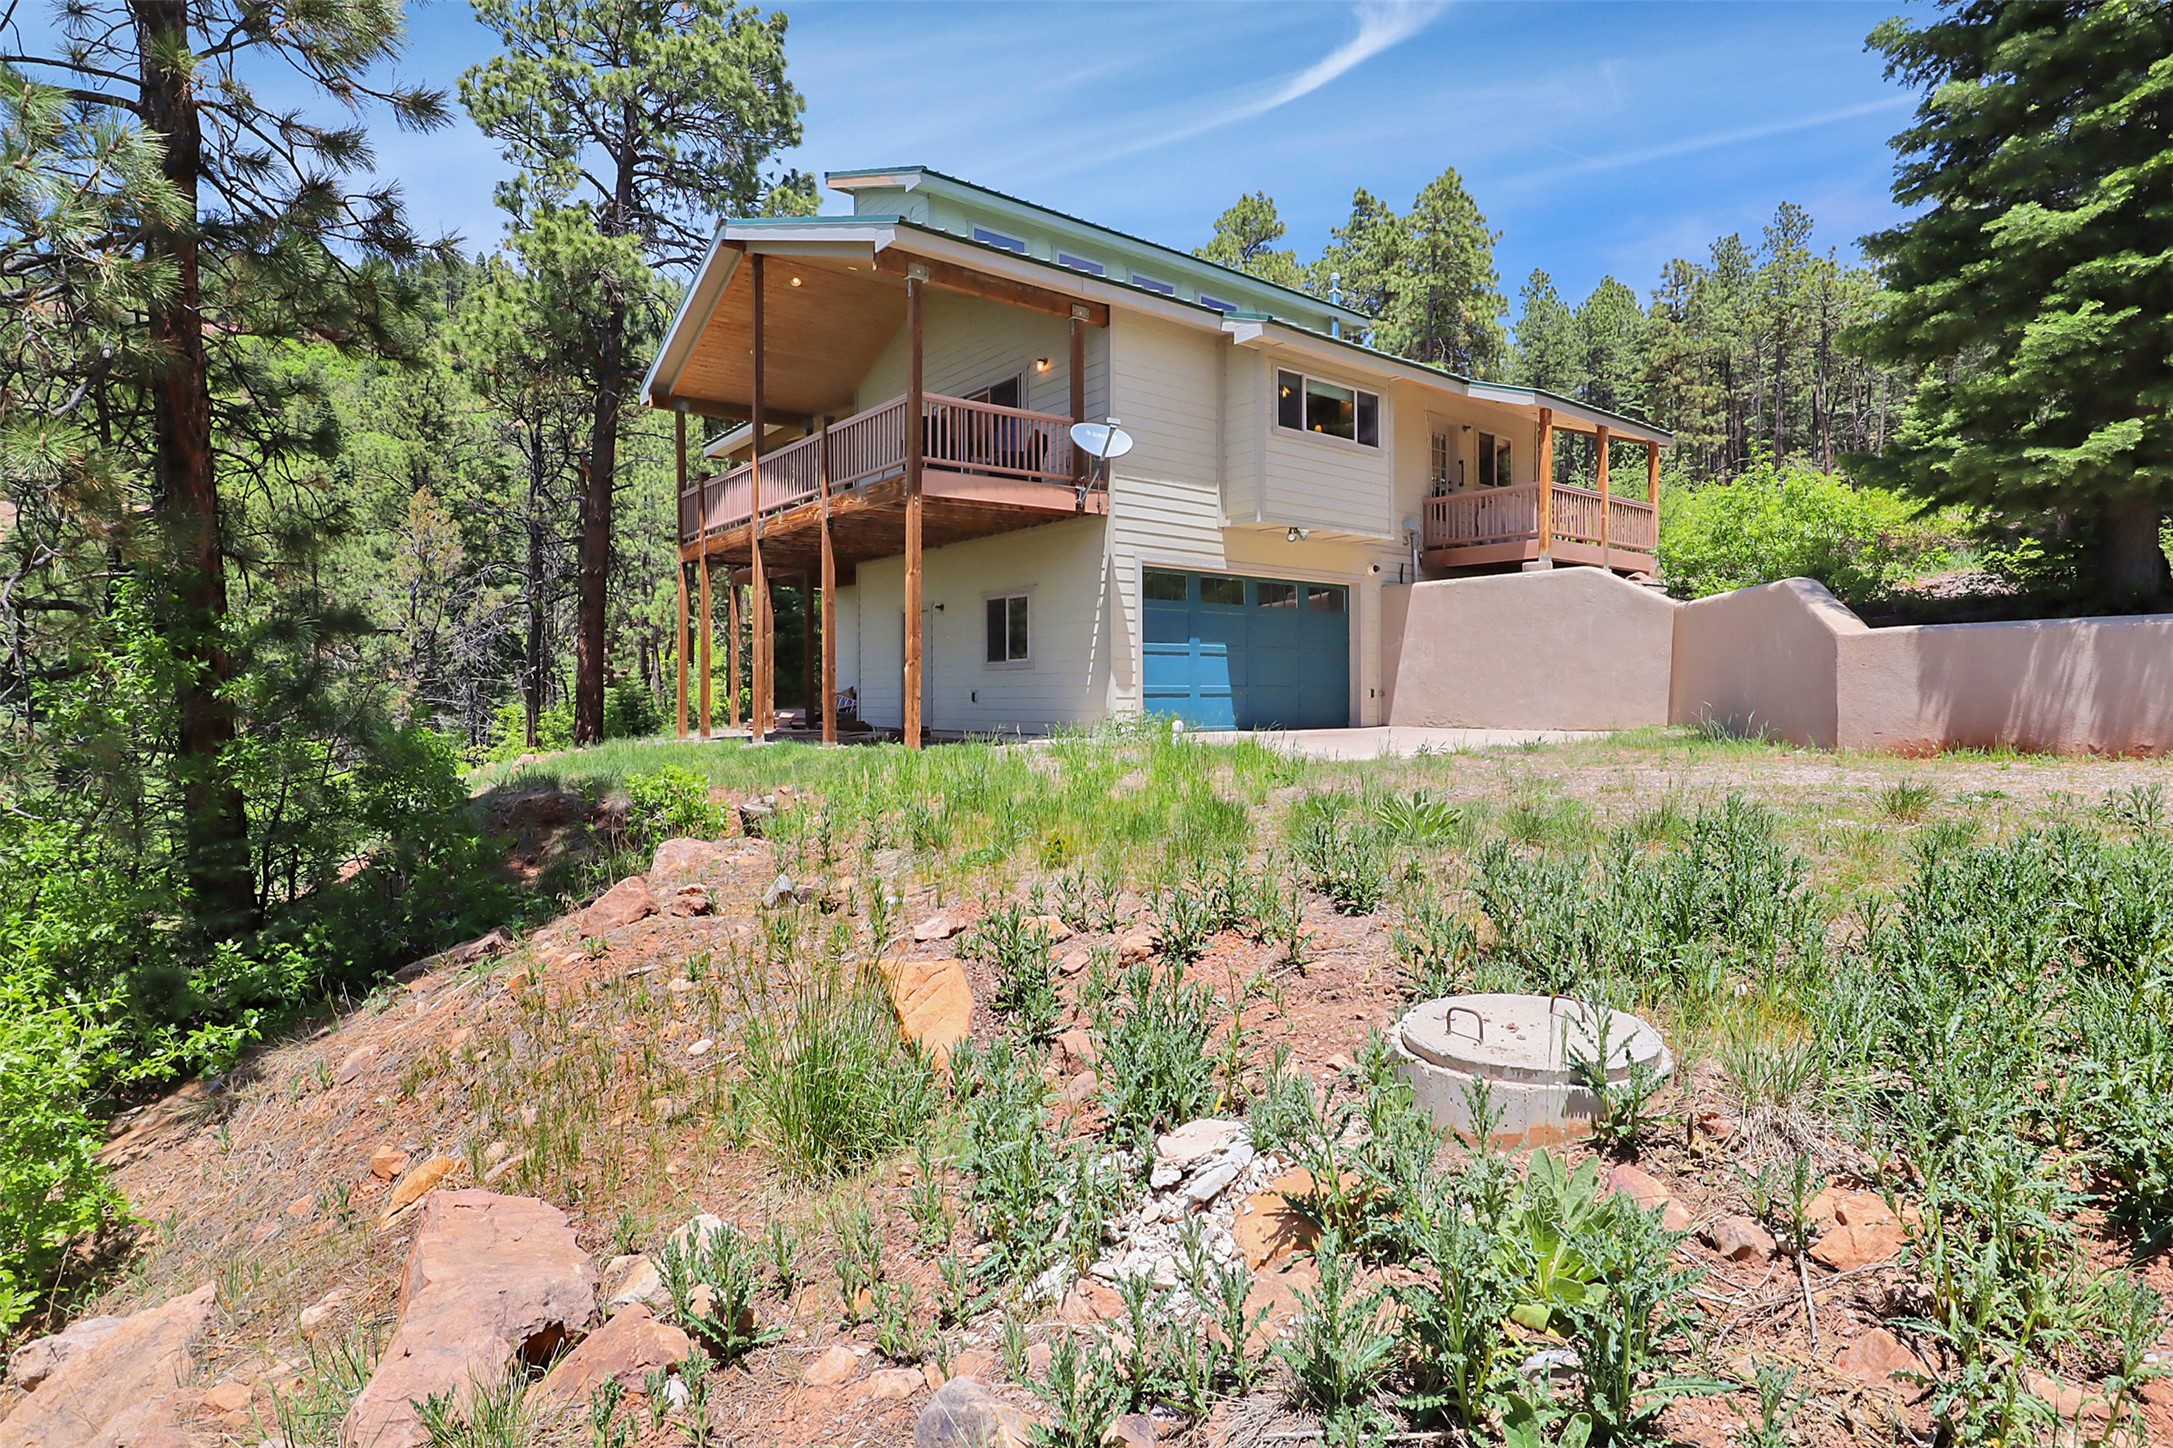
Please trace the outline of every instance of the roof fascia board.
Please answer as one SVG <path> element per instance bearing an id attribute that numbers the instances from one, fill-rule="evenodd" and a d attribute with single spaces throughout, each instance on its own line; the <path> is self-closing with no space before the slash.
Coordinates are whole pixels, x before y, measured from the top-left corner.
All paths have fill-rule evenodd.
<path id="1" fill-rule="evenodd" d="M 1462 378 L 1398 357 L 1275 322 L 1246 319 L 1225 322 L 1223 329 L 1237 345 L 1286 352 L 1346 370 L 1359 370 L 1429 387 L 1456 395 L 1468 395 L 1469 385 Z"/>
<path id="2" fill-rule="evenodd" d="M 739 262 L 741 251 L 726 241 L 724 227 L 720 227 L 683 297 L 641 387 L 640 396 L 645 404 L 654 406 L 659 380 L 669 375 L 672 385 L 663 395 L 673 395 L 687 356 L 713 312 Z M 688 321 L 698 315 L 700 320 L 689 328 Z"/>
<path id="3" fill-rule="evenodd" d="M 938 259 L 1050 291 L 1065 292 L 1118 309 L 1150 315 L 1206 331 L 1218 331 L 1224 315 L 1214 309 L 1107 280 L 1048 261 L 966 241 L 939 230 L 903 223 L 887 249 L 893 248 L 905 254 Z"/>
<path id="4" fill-rule="evenodd" d="M 1375 321 L 1367 314 L 1152 240 L 1119 231 L 942 173 L 918 167 L 861 172 L 839 171 L 825 173 L 826 185 L 849 194 L 862 187 L 914 189 L 979 206 L 1049 231 L 1062 232 L 1084 243 L 1140 247 L 1185 266 L 1232 278 L 1233 284 L 1291 297 L 1310 309 L 1362 327 Z"/>
<path id="5" fill-rule="evenodd" d="M 1671 432 L 1634 419 L 1539 389 L 1494 383 L 1474 382 L 1469 385 L 1469 395 L 1476 399 L 1535 409 L 1545 408 L 1593 427 L 1606 427 L 1613 438 L 1626 441 L 1652 442 L 1664 446 L 1671 446 L 1674 440 Z"/>

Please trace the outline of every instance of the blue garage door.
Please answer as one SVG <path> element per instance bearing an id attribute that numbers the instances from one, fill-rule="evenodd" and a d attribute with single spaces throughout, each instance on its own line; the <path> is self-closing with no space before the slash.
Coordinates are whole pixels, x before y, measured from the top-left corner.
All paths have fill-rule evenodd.
<path id="1" fill-rule="evenodd" d="M 1349 723 L 1349 591 L 1341 586 L 1215 574 L 1184 573 L 1150 568 L 1144 572 L 1144 703 L 1149 712 L 1173 715 L 1198 728 L 1226 729 L 1343 727 Z"/>

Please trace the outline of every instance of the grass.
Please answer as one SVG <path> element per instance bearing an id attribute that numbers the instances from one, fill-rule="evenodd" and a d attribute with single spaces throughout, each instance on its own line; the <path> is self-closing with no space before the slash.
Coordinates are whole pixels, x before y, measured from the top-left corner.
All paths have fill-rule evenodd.
<path id="1" fill-rule="evenodd" d="M 397 1105 L 458 1098 L 439 1148 L 567 1208 L 620 1250 L 654 1244 L 708 1192 L 732 1202 L 733 1236 L 675 1270 L 728 1305 L 698 1328 L 711 1359 L 766 1361 L 738 1308 L 769 1329 L 849 1323 L 894 1360 L 946 1359 L 964 1336 L 1034 1312 L 1020 1285 L 1095 1260 L 1108 1223 L 1137 1204 L 1153 1133 L 1200 1114 L 1249 1115 L 1257 1143 L 1313 1168 L 1322 1219 L 1343 1234 L 1280 1367 L 1246 1344 L 1244 1294 L 1198 1261 L 1195 1287 L 1219 1328 L 1178 1341 L 1168 1300 L 1138 1286 L 1126 1305 L 1143 1327 L 1118 1342 L 1065 1334 L 1042 1384 L 1058 1441 L 1098 1441 L 1110 1415 L 1143 1407 L 1194 1420 L 1259 1384 L 1308 1401 L 1347 1439 L 1385 1430 L 1640 1443 L 1712 1333 L 1655 1226 L 1598 1212 L 1589 1175 L 1442 1152 L 1359 1024 L 1332 1090 L 1276 1057 L 1290 1039 L 1246 1025 L 1247 1002 L 1307 991 L 1317 958 L 1341 988 L 1355 956 L 1415 998 L 1464 989 L 1544 989 L 1632 1007 L 1658 1023 L 1684 1066 L 1673 1085 L 1616 1112 L 1617 1147 L 1665 1170 L 1701 1109 L 1722 1109 L 1739 1129 L 1721 1154 L 1696 1165 L 1720 1206 L 1761 1216 L 1795 1244 L 1814 1182 L 1861 1170 L 1910 1209 L 1911 1252 L 1895 1283 L 1889 1324 L 1934 1364 L 1933 1425 L 1955 1442 L 2047 1436 L 2015 1365 L 2139 1393 L 2165 1311 L 2115 1260 L 2173 1226 L 2173 838 L 2147 766 L 1989 754 L 1910 760 L 1811 754 L 1775 742 L 1668 730 L 1527 751 L 1322 763 L 1116 727 L 1027 747 L 849 748 L 624 742 L 477 775 L 486 793 L 545 787 L 648 800 L 649 834 L 714 823 L 719 802 L 792 784 L 757 869 L 853 886 L 828 904 L 763 912 L 701 954 L 632 975 L 574 937 L 533 940 L 463 974 L 458 988 L 490 1002 L 465 1040 L 437 1039 L 402 1070 Z M 899 1043 L 879 968 L 927 900 L 981 900 L 981 926 L 957 947 L 985 970 L 995 1032 L 938 1072 Z M 1826 1416 L 1812 1381 L 1765 1374 L 1735 1397 L 1756 1442 Z M 1535 1401 L 1506 1370 L 1548 1331 L 1586 1364 L 1555 1402 Z M 1047 1039 L 1077 1021 L 1094 1040 L 1101 1094 L 1068 1111 Z M 268 1324 L 295 1274 L 235 1267 L 213 1275 L 239 1323 Z M 322 1045 L 251 1090 L 318 1101 L 340 1054 Z M 1076 978 L 1056 974 L 1040 914 L 1103 939 Z M 330 1203 L 327 1259 L 370 1251 L 372 1216 Z M 336 1419 L 351 1372 L 330 1348 L 303 1415 Z M 1152 928 L 1160 958 L 1119 971 L 1112 937 Z M 590 878 L 646 863 L 602 840 Z"/>

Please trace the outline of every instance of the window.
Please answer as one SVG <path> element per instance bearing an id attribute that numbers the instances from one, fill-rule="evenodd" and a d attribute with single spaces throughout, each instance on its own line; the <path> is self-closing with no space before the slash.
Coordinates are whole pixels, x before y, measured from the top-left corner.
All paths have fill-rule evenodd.
<path id="1" fill-rule="evenodd" d="M 1307 585 L 1307 606 L 1310 611 L 1334 613 L 1344 612 L 1346 590 L 1340 586 L 1317 585 Z"/>
<path id="2" fill-rule="evenodd" d="M 1431 491 L 1436 497 L 1451 490 L 1453 478 L 1454 435 L 1437 429 L 1431 433 L 1429 455 L 1429 480 Z"/>
<path id="3" fill-rule="evenodd" d="M 1479 482 L 1482 487 L 1504 487 L 1514 482 L 1513 461 L 1510 439 L 1482 431 L 1478 436 L 1479 448 Z"/>
<path id="4" fill-rule="evenodd" d="M 1187 577 L 1181 573 L 1149 568 L 1144 570 L 1143 585 L 1145 596 L 1149 601 L 1186 602 L 1188 598 Z"/>
<path id="5" fill-rule="evenodd" d="M 1225 301 L 1205 293 L 1198 293 L 1198 300 L 1203 305 L 1224 313 L 1231 313 L 1237 310 L 1236 304 Z"/>
<path id="6" fill-rule="evenodd" d="M 1106 268 L 1103 264 L 1060 250 L 1055 258 L 1060 265 L 1096 276 L 1106 276 Z"/>
<path id="7" fill-rule="evenodd" d="M 1202 575 L 1199 580 L 1201 604 L 1242 607 L 1245 602 L 1245 584 L 1242 578 L 1212 575 Z"/>
<path id="8" fill-rule="evenodd" d="M 965 400 L 982 402 L 1001 407 L 1019 408 L 1023 406 L 1023 385 L 1020 377 L 1014 376 L 967 394 Z"/>
<path id="9" fill-rule="evenodd" d="M 1256 606 L 1266 608 L 1280 608 L 1295 609 L 1298 604 L 1298 586 L 1290 583 L 1261 581 L 1255 584 Z"/>
<path id="10" fill-rule="evenodd" d="M 986 661 L 991 664 L 1021 664 L 1029 661 L 1029 598 L 1024 593 L 986 599 Z"/>
<path id="11" fill-rule="evenodd" d="M 998 247 L 1024 255 L 1028 248 L 1023 240 L 980 227 L 975 227 L 972 232 L 972 239 L 978 242 Z"/>
<path id="12" fill-rule="evenodd" d="M 1173 284 L 1134 273 L 1130 277 L 1131 284 L 1165 295 L 1174 296 L 1176 288 Z"/>
<path id="13" fill-rule="evenodd" d="M 1370 447 L 1379 447 L 1379 400 L 1377 394 L 1286 371 L 1277 371 L 1277 423 L 1283 428 L 1342 438 Z"/>

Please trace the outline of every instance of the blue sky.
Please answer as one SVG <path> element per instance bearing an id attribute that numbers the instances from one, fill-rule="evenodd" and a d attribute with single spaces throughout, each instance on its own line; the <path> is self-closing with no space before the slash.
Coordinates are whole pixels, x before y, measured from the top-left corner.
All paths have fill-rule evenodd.
<path id="1" fill-rule="evenodd" d="M 1400 4 L 1206 1 L 1166 3 L 790 3 L 790 72 L 807 99 L 805 141 L 791 162 L 814 171 L 918 162 L 1179 247 L 1204 242 L 1216 214 L 1241 192 L 1263 189 L 1275 198 L 1302 258 L 1317 252 L 1361 185 L 1400 208 L 1445 167 L 1456 167 L 1501 238 L 1496 253 L 1508 295 L 1541 265 L 1573 301 L 1611 272 L 1645 294 L 1670 256 L 1700 254 L 1725 231 L 1753 237 L 1784 199 L 1810 208 L 1821 244 L 1851 252 L 1856 238 L 1892 220 L 1888 137 L 1903 125 L 1913 98 L 1888 81 L 1863 39 L 1900 1 L 1805 3 L 1513 3 L 1503 0 Z M 502 169 L 492 147 L 462 118 L 451 134 L 380 137 L 381 167 L 401 179 L 418 222 L 488 246 L 501 232 L 489 194 Z M 461 0 L 416 4 L 406 77 L 449 86 L 493 45 Z"/>

